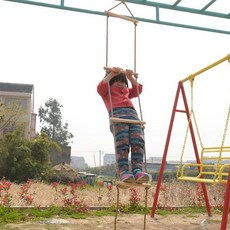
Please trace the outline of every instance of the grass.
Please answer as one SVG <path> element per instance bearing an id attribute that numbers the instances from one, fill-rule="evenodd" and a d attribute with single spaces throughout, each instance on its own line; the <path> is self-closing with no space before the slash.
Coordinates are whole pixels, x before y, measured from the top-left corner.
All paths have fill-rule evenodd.
<path id="1" fill-rule="evenodd" d="M 80 219 L 84 219 L 88 217 L 92 217 L 113 216 L 115 213 L 114 208 L 103 209 L 97 210 L 91 210 L 87 212 L 83 213 L 75 212 L 70 208 L 56 207 L 50 207 L 46 209 L 32 208 L 26 208 L 20 209 L 16 208 L 0 207 L 0 227 L 8 223 L 18 223 L 28 221 L 42 221 L 56 217 L 63 218 L 63 219 L 68 218 Z M 196 214 L 203 213 L 207 212 L 205 207 L 186 207 L 184 208 L 160 209 L 156 209 L 156 214 L 164 216 L 175 214 L 173 215 L 180 215 L 182 214 L 190 217 Z M 138 208 L 136 212 L 132 209 L 131 213 L 143 214 L 144 214 L 143 208 Z M 213 213 L 220 214 L 221 216 L 221 211 L 217 209 L 213 209 Z M 127 209 L 122 211 L 125 213 L 130 213 Z M 147 213 L 151 212 L 151 208 L 148 208 Z"/>
<path id="2" fill-rule="evenodd" d="M 103 216 L 114 215 L 114 211 L 109 209 L 102 210 L 96 211 L 95 210 L 82 213 L 73 211 L 71 208 L 55 207 L 50 207 L 46 209 L 32 208 L 26 208 L 20 209 L 16 208 L 0 207 L 0 227 L 3 226 L 8 223 L 18 223 L 24 221 L 39 221 L 52 218 L 55 217 L 65 218 L 84 219 L 91 216 L 95 216 L 99 217 Z"/>
<path id="3" fill-rule="evenodd" d="M 171 214 L 181 215 L 182 214 L 187 215 L 191 215 L 199 213 L 204 213 L 206 212 L 206 208 L 204 207 L 185 207 L 183 208 L 179 208 L 157 209 L 156 212 L 159 216 L 160 215 L 165 216 Z"/>

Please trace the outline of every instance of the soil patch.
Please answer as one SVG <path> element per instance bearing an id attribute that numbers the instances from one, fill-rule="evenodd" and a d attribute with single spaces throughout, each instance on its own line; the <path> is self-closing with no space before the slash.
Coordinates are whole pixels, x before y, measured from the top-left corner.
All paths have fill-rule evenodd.
<path id="1" fill-rule="evenodd" d="M 69 218 L 67 219 L 53 218 L 48 220 L 36 222 L 26 222 L 15 224 L 7 224 L 1 229 L 8 230 L 93 230 L 98 229 L 109 230 L 114 229 L 114 216 L 105 216 L 103 217 L 89 217 L 85 219 L 73 219 Z M 222 215 L 214 215 L 211 217 L 209 217 L 205 214 L 191 214 L 191 216 L 181 215 L 172 215 L 162 216 L 156 215 L 153 219 L 147 214 L 146 221 L 146 230 L 186 230 L 220 230 Z M 118 216 L 116 228 L 118 230 L 139 230 L 144 229 L 144 216 L 137 214 L 119 214 Z"/>

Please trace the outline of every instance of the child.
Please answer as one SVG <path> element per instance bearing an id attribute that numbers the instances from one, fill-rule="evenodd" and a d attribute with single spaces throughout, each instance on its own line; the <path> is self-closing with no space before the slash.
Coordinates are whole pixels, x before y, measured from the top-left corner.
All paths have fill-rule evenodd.
<path id="1" fill-rule="evenodd" d="M 143 163 L 143 158 L 145 146 L 143 127 L 139 124 L 120 122 L 116 122 L 110 125 L 110 131 L 114 134 L 115 142 L 116 156 L 120 179 L 121 181 L 130 183 L 134 182 L 139 183 L 145 183 L 149 181 L 149 175 L 142 171 Z M 109 116 L 118 118 L 134 120 L 139 120 L 138 115 L 131 100 L 133 98 L 138 97 L 138 94 L 142 92 L 142 85 L 138 83 L 135 79 L 133 75 L 134 74 L 132 70 L 128 70 L 124 71 L 117 67 L 113 67 L 100 82 L 97 87 L 97 91 L 102 98 L 109 113 Z M 130 149 L 131 151 L 131 166 L 132 172 L 129 170 L 128 157 Z M 128 79 L 131 84 L 131 88 L 128 87 Z M 110 86 L 110 94 L 108 88 Z"/>

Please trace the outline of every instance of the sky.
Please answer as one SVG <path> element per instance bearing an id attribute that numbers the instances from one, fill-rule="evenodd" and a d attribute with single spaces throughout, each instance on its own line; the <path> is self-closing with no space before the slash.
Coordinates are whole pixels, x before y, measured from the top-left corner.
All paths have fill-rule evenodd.
<path id="1" fill-rule="evenodd" d="M 0 77 L 2 82 L 33 84 L 35 89 L 35 105 L 34 112 L 38 114 L 38 108 L 50 98 L 57 99 L 63 106 L 62 110 L 63 122 L 67 121 L 69 125 L 69 130 L 74 136 L 71 144 L 72 156 L 83 156 L 90 167 L 99 166 L 99 157 L 107 153 L 114 153 L 114 146 L 113 137 L 110 132 L 108 115 L 102 100 L 96 90 L 97 85 L 104 76 L 104 68 L 106 64 L 106 17 L 102 16 L 68 11 L 3 1 L 0 1 L 0 64 Z M 138 80 L 143 86 L 143 92 L 140 96 L 141 108 L 143 119 L 146 123 L 145 129 L 146 157 L 162 157 L 163 153 L 178 82 L 230 53 L 230 39 L 229 35 L 166 26 L 143 22 L 139 22 L 137 26 L 137 49 L 136 72 L 138 72 Z M 220 146 L 222 140 L 230 98 L 230 63 L 225 62 L 196 77 L 194 85 L 194 101 L 193 105 L 203 146 Z M 109 23 L 109 39 L 108 66 L 119 66 L 124 69 L 134 69 L 133 44 L 134 40 L 132 23 L 112 17 Z M 184 114 L 176 113 L 167 159 L 179 161 L 183 145 L 187 123 Z M 93 9 L 98 10 L 98 4 L 93 1 L 81 1 L 79 8 Z M 188 139 L 186 143 L 186 150 L 184 154 L 184 160 L 193 159 L 194 155 Z M 102 1 L 100 6 L 103 10 L 107 10 L 114 6 L 115 1 Z M 184 86 L 190 104 L 190 83 L 185 81 Z M 141 16 L 152 13 L 139 7 L 138 11 Z M 225 21 L 220 27 L 229 30 L 230 23 Z M 140 110 L 138 100 L 134 99 L 134 105 L 140 115 Z M 225 143 L 229 145 L 230 138 L 228 133 Z M 197 25 L 206 24 L 203 18 Z M 230 3 L 226 1 L 226 8 L 230 9 Z M 164 13 L 162 17 L 175 17 Z M 195 19 L 185 16 L 186 20 L 190 21 Z M 37 119 L 37 131 L 41 130 Z M 213 25 L 218 22 L 209 19 Z M 179 105 L 183 110 L 183 105 L 180 101 Z"/>

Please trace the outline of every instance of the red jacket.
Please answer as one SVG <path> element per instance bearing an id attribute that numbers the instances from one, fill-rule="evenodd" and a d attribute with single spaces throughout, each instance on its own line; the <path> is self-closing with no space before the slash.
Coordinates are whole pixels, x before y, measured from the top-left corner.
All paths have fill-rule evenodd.
<path id="1" fill-rule="evenodd" d="M 135 108 L 134 107 L 132 102 L 130 99 L 137 97 L 138 97 L 138 93 L 141 94 L 143 86 L 140 84 L 138 84 L 138 90 L 136 85 L 132 85 L 132 88 L 122 88 L 114 86 L 115 85 L 110 86 L 110 89 L 112 101 L 112 108 L 129 107 Z M 98 84 L 97 89 L 97 91 L 102 98 L 108 111 L 112 110 L 111 109 L 110 100 L 109 98 L 108 83 L 103 83 L 103 81 L 102 81 Z"/>

